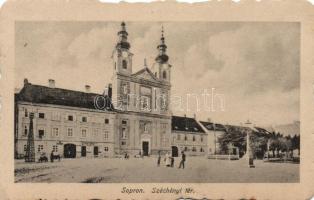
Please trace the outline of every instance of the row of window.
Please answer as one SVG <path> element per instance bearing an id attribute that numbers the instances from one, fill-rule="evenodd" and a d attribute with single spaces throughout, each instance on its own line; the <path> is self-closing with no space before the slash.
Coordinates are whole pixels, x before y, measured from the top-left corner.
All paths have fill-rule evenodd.
<path id="1" fill-rule="evenodd" d="M 58 137 L 60 136 L 59 132 L 60 134 L 59 128 L 52 128 L 51 136 L 54 137 Z M 45 130 L 43 129 L 39 129 L 38 132 L 38 137 L 40 138 L 44 138 L 45 136 Z M 72 137 L 74 136 L 73 132 L 73 128 L 67 128 L 67 135 L 68 137 Z M 87 129 L 81 129 L 81 137 L 85 138 L 86 136 L 87 138 Z M 109 137 L 109 131 L 105 130 L 104 132 L 103 130 L 104 139 L 108 139 Z M 28 134 L 28 129 L 26 125 L 24 128 L 23 136 L 25 136 L 25 138 Z M 98 136 L 99 132 L 99 130 L 98 129 L 94 129 L 94 132 L 93 132 L 95 136 Z"/>
<path id="2" fill-rule="evenodd" d="M 189 152 L 187 151 L 197 152 L 197 148 L 196 147 L 192 147 L 191 149 L 187 147 L 184 147 L 184 151 L 185 151 Z M 199 150 L 199 152 L 205 152 L 203 148 L 201 147 Z"/>
<path id="3" fill-rule="evenodd" d="M 60 121 L 61 120 L 60 113 L 56 113 L 55 111 L 52 116 L 52 120 L 56 120 Z M 39 112 L 38 114 L 38 118 L 42 119 L 46 119 L 46 116 L 44 112 Z M 67 115 L 66 119 L 68 120 L 66 121 L 74 121 L 74 115 Z M 86 116 L 82 116 L 80 121 L 83 122 L 88 122 L 88 117 Z M 28 117 L 29 115 L 29 113 L 27 109 L 24 109 L 24 117 Z M 109 119 L 107 118 L 105 118 L 104 121 L 105 124 L 109 124 Z"/>
<path id="4" fill-rule="evenodd" d="M 44 149 L 43 145 L 38 145 L 37 148 L 37 152 L 43 152 L 44 150 Z M 58 152 L 58 145 L 53 145 L 53 149 L 51 149 L 55 152 Z M 104 151 L 107 152 L 109 151 L 109 147 L 105 146 L 107 147 L 104 147 Z M 27 150 L 27 145 L 24 145 L 24 152 L 28 151 Z"/>
<path id="5" fill-rule="evenodd" d="M 185 134 L 183 140 L 186 141 L 188 141 L 188 136 L 186 135 Z M 194 134 L 192 137 L 192 141 L 195 142 L 196 141 L 196 137 Z M 177 140 L 181 140 L 181 136 L 179 133 L 177 136 Z M 203 142 L 203 136 L 200 136 L 200 141 Z"/>

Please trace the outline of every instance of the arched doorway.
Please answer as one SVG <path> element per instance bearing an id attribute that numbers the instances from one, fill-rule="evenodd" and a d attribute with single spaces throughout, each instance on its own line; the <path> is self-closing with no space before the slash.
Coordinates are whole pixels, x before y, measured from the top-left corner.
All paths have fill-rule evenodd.
<path id="1" fill-rule="evenodd" d="M 144 156 L 148 156 L 149 154 L 149 142 L 147 141 L 142 141 L 142 155 Z"/>
<path id="2" fill-rule="evenodd" d="M 97 158 L 99 151 L 98 150 L 98 146 L 94 146 L 94 156 L 96 156 Z"/>
<path id="3" fill-rule="evenodd" d="M 64 147 L 64 158 L 75 158 L 76 156 L 76 145 L 74 144 L 65 144 Z"/>
<path id="4" fill-rule="evenodd" d="M 81 157 L 86 157 L 86 146 L 82 146 L 81 149 Z"/>
<path id="5" fill-rule="evenodd" d="M 176 146 L 172 146 L 172 157 L 178 157 L 178 147 Z"/>

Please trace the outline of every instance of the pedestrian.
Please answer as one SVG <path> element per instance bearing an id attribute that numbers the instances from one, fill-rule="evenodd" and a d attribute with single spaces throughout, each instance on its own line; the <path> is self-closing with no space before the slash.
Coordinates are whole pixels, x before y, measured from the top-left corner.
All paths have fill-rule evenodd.
<path id="1" fill-rule="evenodd" d="M 186 159 L 186 156 L 183 150 L 181 154 L 182 154 L 181 157 L 182 155 L 181 161 L 179 165 L 179 167 L 180 169 L 182 165 L 183 170 L 185 166 L 184 163 Z"/>
<path id="2" fill-rule="evenodd" d="M 165 163 L 167 167 L 170 167 L 171 166 L 171 162 L 169 153 L 167 151 L 165 158 L 165 162 L 167 163 Z"/>
<path id="3" fill-rule="evenodd" d="M 54 158 L 54 151 L 53 149 L 50 155 L 50 161 L 53 162 Z"/>
<path id="4" fill-rule="evenodd" d="M 128 155 L 126 151 L 124 157 L 126 159 L 128 159 Z"/>
<path id="5" fill-rule="evenodd" d="M 160 166 L 161 156 L 161 152 L 159 150 L 158 153 L 157 164 L 158 168 Z"/>
<path id="6" fill-rule="evenodd" d="M 171 167 L 174 167 L 174 157 L 171 157 Z"/>
<path id="7" fill-rule="evenodd" d="M 143 158 L 142 152 L 140 150 L 139 153 L 140 158 Z"/>

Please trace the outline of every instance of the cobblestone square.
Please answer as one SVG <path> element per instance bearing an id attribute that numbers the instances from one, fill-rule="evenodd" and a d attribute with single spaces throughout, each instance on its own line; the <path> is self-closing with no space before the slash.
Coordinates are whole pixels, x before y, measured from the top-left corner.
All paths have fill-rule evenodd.
<path id="1" fill-rule="evenodd" d="M 249 168 L 244 160 L 231 161 L 227 160 L 211 160 L 199 157 L 188 157 L 186 163 L 186 169 L 177 169 L 181 158 L 176 158 L 174 168 L 166 167 L 163 161 L 160 167 L 157 167 L 157 158 L 154 157 L 146 158 L 131 158 L 127 160 L 119 158 L 77 159 L 64 159 L 60 162 L 48 163 L 36 163 L 30 164 L 20 160 L 15 162 L 15 182 L 41 182 L 56 183 L 60 182 L 87 183 L 173 183 L 274 183 L 299 182 L 299 164 L 283 163 L 267 163 L 260 160 L 254 160 L 255 168 Z"/>

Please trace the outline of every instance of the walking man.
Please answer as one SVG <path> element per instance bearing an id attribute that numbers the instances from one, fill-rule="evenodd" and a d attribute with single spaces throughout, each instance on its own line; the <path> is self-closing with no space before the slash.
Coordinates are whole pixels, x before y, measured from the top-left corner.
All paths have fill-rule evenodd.
<path id="1" fill-rule="evenodd" d="M 50 161 L 53 162 L 54 160 L 54 151 L 53 149 L 50 155 Z"/>
<path id="2" fill-rule="evenodd" d="M 158 155 L 157 164 L 158 168 L 160 165 L 161 157 L 161 153 L 162 152 L 158 151 Z"/>
<path id="3" fill-rule="evenodd" d="M 174 157 L 171 157 L 171 167 L 174 167 Z"/>
<path id="4" fill-rule="evenodd" d="M 184 165 L 185 159 L 186 161 L 186 156 L 183 150 L 182 153 L 181 152 L 182 156 L 182 157 L 179 167 L 180 169 L 182 165 L 183 170 L 185 166 Z"/>

